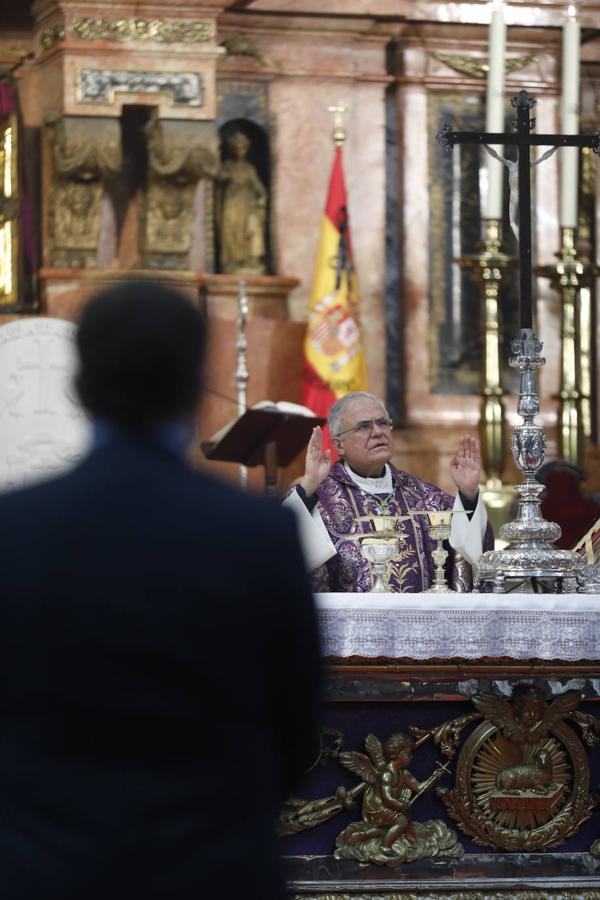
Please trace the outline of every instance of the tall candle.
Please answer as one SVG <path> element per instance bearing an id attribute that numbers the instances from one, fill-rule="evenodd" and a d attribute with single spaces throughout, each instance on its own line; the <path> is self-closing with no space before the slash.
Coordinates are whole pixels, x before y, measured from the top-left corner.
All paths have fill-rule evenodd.
<path id="1" fill-rule="evenodd" d="M 580 41 L 580 25 L 575 7 L 569 5 L 563 27 L 562 58 L 562 82 L 560 112 L 561 132 L 565 134 L 579 134 Z M 560 226 L 576 228 L 577 224 L 579 148 L 574 147 L 560 149 Z"/>
<path id="2" fill-rule="evenodd" d="M 486 132 L 504 132 L 504 94 L 506 29 L 503 12 L 503 3 L 496 0 L 492 6 L 489 34 L 489 67 L 487 83 L 486 112 Z M 504 172 L 504 165 L 487 154 L 488 188 L 486 218 L 502 219 L 502 200 Z M 503 151 L 502 146 L 495 146 L 495 150 L 501 155 Z"/>

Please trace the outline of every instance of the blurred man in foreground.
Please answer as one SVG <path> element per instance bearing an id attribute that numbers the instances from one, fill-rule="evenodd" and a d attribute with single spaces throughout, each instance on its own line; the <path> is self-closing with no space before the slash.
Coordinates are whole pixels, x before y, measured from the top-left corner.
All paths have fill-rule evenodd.
<path id="1" fill-rule="evenodd" d="M 274 504 L 246 496 L 187 468 L 183 455 L 191 437 L 201 383 L 204 330 L 202 317 L 187 299 L 153 282 L 130 282 L 94 299 L 84 312 L 78 334 L 80 397 L 94 420 L 95 446 L 79 467 L 63 477 L 0 497 L 0 539 L 4 553 L 0 638 L 0 878 L 5 900 L 167 900 L 197 900 L 210 897 L 267 900 L 282 897 L 275 823 L 278 806 L 317 753 L 318 648 L 314 612 L 291 515 Z"/>

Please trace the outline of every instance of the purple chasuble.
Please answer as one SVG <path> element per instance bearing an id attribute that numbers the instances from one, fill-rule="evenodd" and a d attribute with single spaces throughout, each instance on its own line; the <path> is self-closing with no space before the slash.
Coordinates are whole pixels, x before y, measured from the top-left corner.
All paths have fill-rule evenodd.
<path id="1" fill-rule="evenodd" d="M 444 510 L 453 508 L 454 498 L 431 484 L 390 465 L 393 489 L 390 495 L 373 495 L 362 491 L 349 475 L 340 461 L 332 467 L 329 475 L 317 490 L 319 511 L 336 550 L 337 554 L 314 573 L 314 590 L 324 592 L 369 592 L 373 586 L 369 562 L 362 555 L 358 535 L 372 533 L 372 528 L 368 522 L 358 521 L 361 517 L 371 515 L 407 515 L 412 510 Z M 434 566 L 430 555 L 436 544 L 428 536 L 426 516 L 417 516 L 397 524 L 400 541 L 398 553 L 390 562 L 390 590 L 394 592 L 413 593 L 426 592 L 432 583 Z M 455 590 L 466 591 L 471 590 L 471 569 L 464 560 L 448 548 L 450 552 L 446 569 L 450 584 Z"/>

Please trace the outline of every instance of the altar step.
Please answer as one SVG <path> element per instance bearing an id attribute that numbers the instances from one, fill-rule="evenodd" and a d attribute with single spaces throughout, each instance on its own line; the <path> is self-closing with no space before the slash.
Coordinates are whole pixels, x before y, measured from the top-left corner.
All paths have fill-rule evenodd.
<path id="1" fill-rule="evenodd" d="M 389 869 L 371 865 L 361 867 L 352 861 L 338 861 L 330 856 L 286 858 L 285 862 L 291 900 L 412 900 L 419 897 L 428 900 L 600 900 L 600 863 L 588 853 L 484 853 L 465 855 L 461 860 L 429 859 Z"/>

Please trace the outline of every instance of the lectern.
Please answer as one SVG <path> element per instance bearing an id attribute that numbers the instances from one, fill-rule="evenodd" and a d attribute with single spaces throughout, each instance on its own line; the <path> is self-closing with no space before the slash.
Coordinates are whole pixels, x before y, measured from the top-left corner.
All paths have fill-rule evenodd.
<path id="1" fill-rule="evenodd" d="M 277 496 L 277 471 L 279 466 L 286 467 L 308 443 L 313 428 L 324 423 L 324 418 L 283 411 L 274 406 L 265 408 L 249 408 L 237 419 L 218 434 L 214 440 L 203 442 L 201 446 L 206 458 L 210 460 L 232 462 L 249 467 L 265 465 L 265 489 L 267 496 Z"/>

